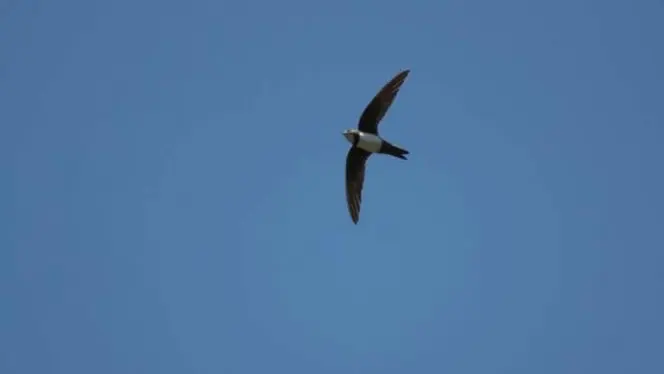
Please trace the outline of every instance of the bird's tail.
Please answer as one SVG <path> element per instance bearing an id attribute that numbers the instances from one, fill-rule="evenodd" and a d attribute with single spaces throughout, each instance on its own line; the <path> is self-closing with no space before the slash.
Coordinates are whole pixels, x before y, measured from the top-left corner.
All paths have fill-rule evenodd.
<path id="1" fill-rule="evenodd" d="M 385 142 L 385 148 L 382 153 L 384 153 L 404 160 L 408 159 L 404 156 L 410 153 L 406 150 L 396 146 L 387 142 Z"/>

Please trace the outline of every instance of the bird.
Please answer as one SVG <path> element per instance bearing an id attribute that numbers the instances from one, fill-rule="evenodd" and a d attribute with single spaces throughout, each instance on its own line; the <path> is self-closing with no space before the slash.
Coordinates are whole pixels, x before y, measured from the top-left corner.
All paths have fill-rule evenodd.
<path id="1" fill-rule="evenodd" d="M 365 108 L 361 115 L 356 129 L 346 129 L 341 133 L 351 145 L 346 157 L 346 197 L 349 214 L 354 224 L 358 225 L 362 198 L 362 193 L 365 176 L 366 162 L 372 154 L 384 154 L 405 160 L 410 151 L 397 146 L 382 138 L 378 130 L 378 126 L 393 102 L 410 71 L 408 68 L 397 73 L 390 81 L 385 84 Z"/>

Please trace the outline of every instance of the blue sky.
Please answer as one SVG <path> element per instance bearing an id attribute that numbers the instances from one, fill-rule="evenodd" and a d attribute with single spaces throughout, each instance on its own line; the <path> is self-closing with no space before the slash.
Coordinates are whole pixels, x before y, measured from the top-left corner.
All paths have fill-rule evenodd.
<path id="1" fill-rule="evenodd" d="M 333 373 L 663 373 L 664 206 L 661 139 L 664 135 L 664 5 L 658 1 L 567 0 L 557 1 L 296 1 L 5 0 L 0 8 L 0 287 L 0 372 L 8 374 Z M 380 127 L 382 135 L 411 151 L 408 162 L 380 155 L 369 160 L 361 221 L 353 226 L 344 203 L 344 164 L 348 145 L 340 131 L 355 126 L 363 108 L 382 85 L 404 67 L 413 70 Z"/>

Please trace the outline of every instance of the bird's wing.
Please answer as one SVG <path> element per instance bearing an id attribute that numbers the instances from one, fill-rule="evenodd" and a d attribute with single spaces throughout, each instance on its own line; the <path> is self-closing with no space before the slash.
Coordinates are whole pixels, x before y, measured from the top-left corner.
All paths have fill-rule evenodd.
<path id="1" fill-rule="evenodd" d="M 359 216 L 362 198 L 362 193 L 365 174 L 365 168 L 366 162 L 370 155 L 370 153 L 361 149 L 356 147 L 351 147 L 347 155 L 346 164 L 346 198 L 349 212 L 354 223 L 356 224 L 359 220 Z"/>
<path id="2" fill-rule="evenodd" d="M 358 129 L 361 131 L 378 135 L 378 125 L 391 105 L 410 71 L 411 70 L 403 70 L 397 74 L 386 84 L 382 88 L 376 95 L 364 110 L 359 120 Z"/>

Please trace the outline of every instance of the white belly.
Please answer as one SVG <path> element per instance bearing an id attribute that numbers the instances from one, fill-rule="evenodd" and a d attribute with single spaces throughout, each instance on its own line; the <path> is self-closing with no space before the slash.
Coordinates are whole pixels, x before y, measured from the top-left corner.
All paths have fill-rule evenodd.
<path id="1" fill-rule="evenodd" d="M 382 141 L 377 135 L 361 132 L 359 134 L 359 139 L 357 147 L 372 153 L 378 152 L 381 147 Z"/>

